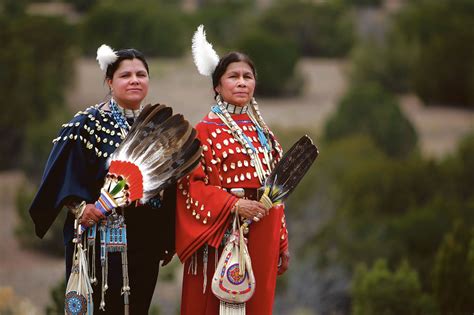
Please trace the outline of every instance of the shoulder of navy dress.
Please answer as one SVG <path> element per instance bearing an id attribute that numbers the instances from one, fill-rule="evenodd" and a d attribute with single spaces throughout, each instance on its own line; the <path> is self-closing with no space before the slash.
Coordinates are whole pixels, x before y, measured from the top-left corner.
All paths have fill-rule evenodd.
<path id="1" fill-rule="evenodd" d="M 94 151 L 97 156 L 107 158 L 119 145 L 124 138 L 119 126 L 107 111 L 106 112 L 100 109 L 100 104 L 89 107 L 82 111 L 77 112 L 73 118 L 67 123 L 63 124 L 61 129 L 57 138 L 53 139 L 53 144 L 58 144 L 64 141 L 78 141 L 83 145 L 85 149 Z"/>

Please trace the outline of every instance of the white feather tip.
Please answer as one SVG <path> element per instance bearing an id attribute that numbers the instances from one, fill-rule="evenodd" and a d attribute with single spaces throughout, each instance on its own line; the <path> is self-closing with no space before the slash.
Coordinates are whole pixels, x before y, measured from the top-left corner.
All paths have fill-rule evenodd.
<path id="1" fill-rule="evenodd" d="M 206 76 L 211 76 L 215 69 L 219 61 L 219 56 L 213 48 L 211 44 L 206 40 L 206 34 L 204 30 L 204 25 L 199 25 L 192 39 L 192 53 L 195 64 L 200 74 Z"/>
<path id="2" fill-rule="evenodd" d="M 102 71 L 106 71 L 107 67 L 111 64 L 115 62 L 118 58 L 117 54 L 112 49 L 110 46 L 103 44 L 97 49 L 97 55 L 96 60 L 98 61 L 100 68 Z"/>

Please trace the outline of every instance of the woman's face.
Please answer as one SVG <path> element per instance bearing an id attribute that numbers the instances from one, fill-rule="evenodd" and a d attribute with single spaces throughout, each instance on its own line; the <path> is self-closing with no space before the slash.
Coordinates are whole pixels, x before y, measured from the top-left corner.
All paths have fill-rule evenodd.
<path id="1" fill-rule="evenodd" d="M 116 102 L 123 107 L 129 109 L 138 109 L 141 103 L 146 96 L 148 91 L 149 79 L 148 73 L 142 61 L 136 58 L 134 59 L 126 59 L 122 61 L 113 75 L 113 78 L 107 80 L 112 92 L 112 95 Z"/>
<path id="2" fill-rule="evenodd" d="M 244 106 L 249 103 L 253 96 L 256 83 L 254 75 L 250 66 L 245 62 L 240 61 L 229 64 L 225 72 L 220 79 L 219 85 L 215 89 L 221 96 L 224 101 L 237 106 Z"/>

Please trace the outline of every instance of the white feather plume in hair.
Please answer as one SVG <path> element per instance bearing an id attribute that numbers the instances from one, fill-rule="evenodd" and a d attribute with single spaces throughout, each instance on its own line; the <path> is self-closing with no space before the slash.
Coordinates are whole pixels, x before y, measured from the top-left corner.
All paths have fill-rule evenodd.
<path id="1" fill-rule="evenodd" d="M 98 61 L 100 68 L 102 71 L 106 71 L 108 66 L 116 61 L 118 57 L 116 53 L 112 49 L 110 46 L 103 44 L 97 49 L 97 55 L 96 60 Z"/>
<path id="2" fill-rule="evenodd" d="M 199 25 L 192 39 L 192 51 L 194 62 L 200 74 L 206 76 L 211 76 L 215 69 L 219 61 L 219 56 L 213 48 L 211 44 L 206 40 L 206 34 L 204 30 L 204 25 Z"/>

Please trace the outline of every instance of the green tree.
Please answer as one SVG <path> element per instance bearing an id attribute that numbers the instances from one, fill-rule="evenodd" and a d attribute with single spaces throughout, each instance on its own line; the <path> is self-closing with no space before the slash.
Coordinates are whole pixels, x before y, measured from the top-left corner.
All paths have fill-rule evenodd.
<path id="1" fill-rule="evenodd" d="M 389 32 L 382 41 L 371 40 L 359 41 L 350 54 L 351 63 L 350 72 L 350 80 L 354 85 L 361 82 L 374 83 L 378 84 L 389 91 L 397 93 L 408 92 L 412 87 L 412 74 L 414 55 L 413 47 L 408 44 L 393 28 Z"/>
<path id="2" fill-rule="evenodd" d="M 190 21 L 191 27 L 190 32 L 194 31 L 197 25 L 203 24 L 209 39 L 212 39 L 212 43 L 216 46 L 225 47 L 226 50 L 235 49 L 235 45 L 236 39 L 241 37 L 244 32 L 248 29 L 250 24 L 252 24 L 255 17 L 255 0 L 229 0 L 225 1 L 215 0 L 202 0 L 198 9 L 195 13 L 190 16 Z"/>
<path id="3" fill-rule="evenodd" d="M 412 79 L 416 93 L 428 104 L 444 104 L 469 107 L 474 107 L 474 61 L 472 57 L 474 53 L 474 2 L 470 0 L 418 0 L 409 2 L 396 19 L 396 24 L 402 34 L 412 46 L 416 53 L 414 57 Z"/>
<path id="4" fill-rule="evenodd" d="M 414 315 L 429 314 L 433 315 L 437 313 L 432 299 L 422 291 L 417 272 L 406 262 L 402 263 L 394 273 L 390 271 L 385 260 L 379 260 L 374 263 L 373 268 L 368 270 L 365 266 L 359 266 L 355 274 L 352 287 L 353 305 L 353 315 L 392 315 L 401 314 Z"/>
<path id="5" fill-rule="evenodd" d="M 25 133 L 32 124 L 43 120 L 54 112 L 63 111 L 64 95 L 65 89 L 71 81 L 74 73 L 73 67 L 74 45 L 73 29 L 62 18 L 33 16 L 24 16 L 15 18 L 0 17 L 0 37 L 3 47 L 0 51 L 0 92 L 9 105 L 3 106 L 3 112 L 0 119 L 0 131 L 2 135 L 0 142 L 0 160 L 2 169 L 20 166 L 21 156 L 30 152 L 22 152 L 25 145 Z M 18 157 L 12 160 L 11 156 Z"/>
<path id="6" fill-rule="evenodd" d="M 297 44 L 300 54 L 306 56 L 313 56 L 336 57 L 343 56 L 348 53 L 352 45 L 354 38 L 352 17 L 347 6 L 343 5 L 341 1 L 303 1 L 286 0 L 277 2 L 265 12 L 261 16 L 258 21 L 258 28 L 281 38 L 292 38 Z"/>
<path id="7" fill-rule="evenodd" d="M 413 126 L 402 113 L 395 98 L 376 84 L 362 84 L 353 85 L 340 102 L 338 110 L 334 116 L 327 122 L 325 130 L 325 135 L 328 140 L 333 140 L 355 134 L 360 133 L 369 135 L 377 146 L 390 157 L 405 157 L 416 149 L 417 140 L 417 136 Z"/>
<path id="8" fill-rule="evenodd" d="M 85 53 L 93 55 L 101 44 L 106 43 L 115 49 L 128 48 L 132 47 L 138 49 L 148 56 L 155 56 L 172 57 L 181 56 L 185 51 L 191 36 L 186 37 L 186 24 L 182 22 L 185 17 L 176 6 L 158 3 L 150 0 L 141 0 L 132 2 L 108 1 L 96 6 L 87 14 L 82 25 L 82 46 Z"/>
<path id="9" fill-rule="evenodd" d="M 474 246 L 474 228 L 466 226 L 462 221 L 457 221 L 454 225 L 453 230 L 445 236 L 442 244 L 437 253 L 433 270 L 433 282 L 434 294 L 442 314 L 450 315 L 471 313 L 474 308 L 474 302 L 472 299 L 472 293 L 474 289 L 474 272 L 472 267 L 474 262 L 473 258 Z"/>
<path id="10" fill-rule="evenodd" d="M 295 69 L 299 56 L 296 46 L 292 40 L 272 35 L 272 34 L 259 31 L 253 31 L 244 35 L 238 44 L 238 49 L 249 55 L 255 63 L 257 70 L 257 93 L 261 95 L 282 95 L 295 94 L 299 92 L 303 84 L 295 71 Z"/>

